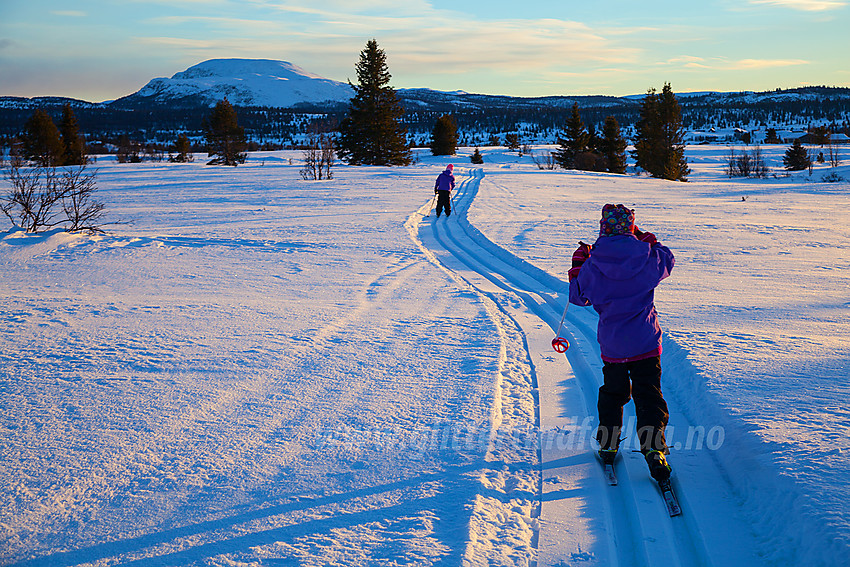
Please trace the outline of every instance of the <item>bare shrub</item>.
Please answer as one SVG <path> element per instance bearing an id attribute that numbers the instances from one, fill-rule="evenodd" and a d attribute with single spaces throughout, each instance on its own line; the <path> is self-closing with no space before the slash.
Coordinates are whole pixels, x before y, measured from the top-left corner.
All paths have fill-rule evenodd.
<path id="1" fill-rule="evenodd" d="M 15 226 L 19 226 L 28 232 L 35 233 L 62 225 L 66 231 L 78 231 L 103 232 L 101 220 L 104 214 L 104 205 L 93 197 L 96 190 L 96 172 L 89 172 L 85 165 L 59 170 L 54 166 L 37 164 L 29 166 L 19 158 L 15 158 L 4 173 L 12 188 L 4 195 L 0 195 L 0 209 Z"/>
<path id="2" fill-rule="evenodd" d="M 726 172 L 729 177 L 749 177 L 764 178 L 768 176 L 769 170 L 764 161 L 764 158 L 760 146 L 756 146 L 750 152 L 744 151 L 740 153 L 736 153 L 734 148 L 730 148 L 729 153 L 726 158 Z"/>
<path id="3" fill-rule="evenodd" d="M 531 153 L 532 160 L 540 170 L 554 170 L 557 165 L 557 161 L 551 151 L 546 151 L 539 154 Z"/>
<path id="4" fill-rule="evenodd" d="M 838 167 L 841 163 L 840 152 L 836 145 L 834 141 L 830 138 L 828 142 L 827 151 L 827 161 L 831 167 Z"/>
<path id="5" fill-rule="evenodd" d="M 68 225 L 65 230 L 72 232 L 78 231 L 103 232 L 101 220 L 105 212 L 105 205 L 94 198 L 96 188 L 96 172 L 87 172 L 84 166 L 64 170 L 60 184 L 64 192 L 61 203 Z"/>
<path id="6" fill-rule="evenodd" d="M 333 138 L 328 134 L 323 133 L 321 134 L 314 133 L 309 136 L 303 155 L 305 165 L 300 171 L 302 178 L 306 180 L 312 180 L 333 179 L 333 168 L 336 156 Z"/>

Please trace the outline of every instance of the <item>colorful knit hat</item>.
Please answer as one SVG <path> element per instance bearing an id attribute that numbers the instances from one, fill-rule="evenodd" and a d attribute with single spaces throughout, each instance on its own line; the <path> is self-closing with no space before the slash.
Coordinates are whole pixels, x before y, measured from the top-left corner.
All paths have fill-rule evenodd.
<path id="1" fill-rule="evenodd" d="M 606 204 L 602 210 L 602 218 L 600 221 L 600 236 L 607 236 L 633 234 L 635 226 L 634 223 L 635 218 L 634 211 L 621 204 L 616 205 L 610 204 Z"/>

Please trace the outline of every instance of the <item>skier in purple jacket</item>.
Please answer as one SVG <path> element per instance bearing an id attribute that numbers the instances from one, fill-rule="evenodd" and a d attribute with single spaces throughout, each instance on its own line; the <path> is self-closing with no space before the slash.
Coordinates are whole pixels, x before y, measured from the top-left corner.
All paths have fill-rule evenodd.
<path id="1" fill-rule="evenodd" d="M 604 383 L 599 389 L 598 408 L 600 423 L 596 433 L 603 462 L 614 463 L 622 429 L 623 407 L 633 396 L 637 417 L 638 437 L 652 476 L 657 480 L 669 478 L 671 470 L 664 456 L 668 451 L 664 432 L 670 415 L 661 390 L 661 330 L 654 305 L 654 288 L 669 275 L 674 265 L 674 256 L 668 248 L 658 243 L 653 233 L 640 231 L 634 224 L 634 211 L 622 205 L 605 204 L 600 223 L 600 236 L 592 248 L 583 242 L 573 255 L 572 268 L 569 272 L 571 303 L 582 306 L 592 305 L 599 315 L 597 336 L 602 355 Z"/>
<path id="2" fill-rule="evenodd" d="M 446 168 L 437 178 L 435 184 L 435 194 L 437 195 L 436 216 L 439 217 L 444 208 L 448 218 L 451 214 L 451 192 L 455 186 L 455 179 L 453 175 L 453 164 L 449 164 Z"/>

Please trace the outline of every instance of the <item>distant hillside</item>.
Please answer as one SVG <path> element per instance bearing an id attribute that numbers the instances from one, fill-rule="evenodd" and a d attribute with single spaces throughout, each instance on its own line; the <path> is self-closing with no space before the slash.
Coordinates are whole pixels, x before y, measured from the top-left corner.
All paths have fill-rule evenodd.
<path id="1" fill-rule="evenodd" d="M 8 138 L 17 135 L 35 108 L 43 108 L 57 119 L 64 104 L 71 104 L 88 139 L 108 141 L 124 135 L 140 140 L 169 143 L 182 131 L 201 139 L 203 121 L 212 105 L 225 97 L 238 108 L 239 122 L 245 127 L 251 139 L 260 144 L 284 145 L 294 143 L 312 121 L 321 120 L 331 129 L 341 119 L 354 92 L 349 84 L 325 78 L 285 61 L 245 59 L 216 59 L 202 62 L 168 78 L 155 78 L 135 93 L 110 102 L 95 103 L 60 97 L 0 97 L 0 137 Z M 467 93 L 460 91 L 446 92 L 422 88 L 397 90 L 406 111 L 405 122 L 414 143 L 425 143 L 438 115 L 451 112 L 457 118 L 462 144 L 483 145 L 496 135 L 515 131 L 526 142 L 554 142 L 573 104 L 578 104 L 585 123 L 599 130 L 606 116 L 614 116 L 627 134 L 637 119 L 643 94 L 622 97 L 604 96 L 571 96 L 519 97 Z M 676 93 L 683 110 L 683 122 L 689 130 L 732 128 L 751 129 L 766 126 L 800 129 L 810 125 L 830 124 L 837 130 L 850 131 L 850 89 L 834 87 L 809 87 L 761 92 L 720 92 Z"/>

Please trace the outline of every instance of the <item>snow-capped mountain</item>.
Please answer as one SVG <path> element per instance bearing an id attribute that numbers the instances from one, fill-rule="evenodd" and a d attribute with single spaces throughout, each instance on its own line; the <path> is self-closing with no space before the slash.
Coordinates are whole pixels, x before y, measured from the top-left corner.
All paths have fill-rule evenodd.
<path id="1" fill-rule="evenodd" d="M 354 93 L 349 84 L 328 79 L 307 71 L 289 62 L 263 59 L 212 59 L 193 66 L 168 78 L 155 78 L 137 92 L 121 99 L 120 103 L 151 103 L 200 102 L 211 106 L 226 97 L 235 106 L 291 107 L 299 104 L 311 104 L 329 102 L 348 102 Z"/>

